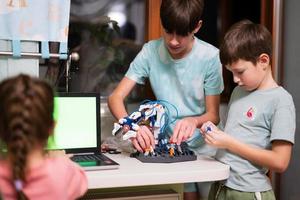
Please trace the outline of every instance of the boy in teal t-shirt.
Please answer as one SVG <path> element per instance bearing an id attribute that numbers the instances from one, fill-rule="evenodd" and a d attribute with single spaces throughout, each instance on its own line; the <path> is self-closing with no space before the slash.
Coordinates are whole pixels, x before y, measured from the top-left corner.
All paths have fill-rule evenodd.
<path id="1" fill-rule="evenodd" d="M 274 200 L 275 198 L 270 181 L 266 174 L 269 169 L 275 172 L 281 172 L 285 171 L 289 163 L 294 142 L 295 128 L 295 109 L 292 97 L 287 91 L 276 83 L 272 76 L 271 64 L 272 46 L 272 38 L 270 33 L 264 26 L 245 20 L 232 26 L 225 36 L 224 41 L 220 48 L 220 55 L 221 61 L 233 74 L 234 80 L 238 85 L 233 92 L 228 107 L 228 115 L 225 127 L 224 132 L 220 130 L 210 122 L 205 123 L 202 127 L 206 143 L 219 148 L 216 155 L 216 159 L 226 164 L 230 165 L 230 176 L 225 182 L 218 182 L 212 185 L 209 196 L 209 200 L 246 200 L 250 199 L 265 200 Z"/>
<path id="2" fill-rule="evenodd" d="M 196 129 L 201 127 L 202 123 L 209 120 L 219 123 L 219 96 L 223 89 L 222 68 L 219 58 L 219 52 L 217 48 L 193 36 L 200 28 L 202 24 L 201 15 L 203 8 L 203 0 L 163 0 L 161 6 L 161 19 L 164 29 L 163 38 L 151 41 L 145 44 L 143 48 L 135 58 L 125 76 L 109 97 L 108 104 L 113 115 L 118 119 L 128 115 L 124 105 L 124 100 L 134 87 L 136 83 L 143 84 L 148 78 L 155 95 L 158 100 L 164 100 L 176 106 L 178 110 L 178 114 L 177 123 L 168 129 L 172 141 L 179 144 L 183 141 L 189 139 L 190 147 L 200 147 L 190 142 L 197 137 L 202 140 Z M 146 129 L 141 128 L 136 139 L 132 141 L 137 150 L 142 151 L 154 143 L 152 134 Z M 170 122 L 176 117 L 174 112 L 172 114 Z M 186 14 L 178 16 L 182 12 Z"/>
<path id="3" fill-rule="evenodd" d="M 219 110 L 220 94 L 223 89 L 222 67 L 219 58 L 219 52 L 217 48 L 193 36 L 201 28 L 202 22 L 201 17 L 204 5 L 204 0 L 163 0 L 161 5 L 160 12 L 161 21 L 163 28 L 163 38 L 151 41 L 145 44 L 142 49 L 131 64 L 125 76 L 109 97 L 108 102 L 109 107 L 113 115 L 118 119 L 122 118 L 128 115 L 123 102 L 136 84 L 144 84 L 146 79 L 149 79 L 153 91 L 157 99 L 167 101 L 178 109 L 178 116 L 174 113 L 170 113 L 171 117 L 170 121 L 176 121 L 166 129 L 171 141 L 179 144 L 183 141 L 187 141 L 189 147 L 197 153 L 202 153 L 209 154 L 211 149 L 207 148 L 197 128 L 201 127 L 202 123 L 209 120 L 215 123 L 219 123 Z M 132 139 L 132 143 L 137 150 L 142 152 L 151 146 L 155 147 L 153 135 L 149 129 L 145 126 L 140 126 L 136 138 Z"/>

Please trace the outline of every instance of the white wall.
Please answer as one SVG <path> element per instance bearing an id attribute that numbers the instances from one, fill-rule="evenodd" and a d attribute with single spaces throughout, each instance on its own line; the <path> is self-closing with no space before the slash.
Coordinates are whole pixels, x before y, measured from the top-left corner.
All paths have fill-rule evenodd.
<path id="1" fill-rule="evenodd" d="M 283 174 L 281 178 L 280 191 L 280 200 L 300 200 L 300 191 L 299 187 L 300 183 L 300 137 L 299 133 L 300 127 L 300 87 L 299 89 L 300 81 L 300 11 L 300 0 L 283 0 L 284 8 L 284 18 L 283 22 L 284 24 L 283 32 L 284 36 L 283 41 L 283 53 L 284 51 L 283 63 L 284 71 L 283 86 L 292 94 L 296 108 L 297 121 L 296 136 L 296 142 L 293 149 L 293 153 L 291 162 L 289 167 L 287 171 Z"/>

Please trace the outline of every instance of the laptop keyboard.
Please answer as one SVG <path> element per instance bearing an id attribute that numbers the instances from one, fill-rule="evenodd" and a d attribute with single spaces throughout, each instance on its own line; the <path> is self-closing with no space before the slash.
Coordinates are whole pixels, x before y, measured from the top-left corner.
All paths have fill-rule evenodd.
<path id="1" fill-rule="evenodd" d="M 110 160 L 102 155 L 98 154 L 91 154 L 89 155 L 74 155 L 74 156 L 70 158 L 75 162 L 91 162 L 95 161 L 108 163 L 109 161 L 110 163 Z"/>

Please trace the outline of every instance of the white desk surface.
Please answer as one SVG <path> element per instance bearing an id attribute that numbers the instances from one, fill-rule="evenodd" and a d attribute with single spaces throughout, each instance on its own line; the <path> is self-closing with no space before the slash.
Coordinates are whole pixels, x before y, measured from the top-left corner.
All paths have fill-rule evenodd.
<path id="1" fill-rule="evenodd" d="M 198 159 L 194 161 L 171 163 L 143 163 L 134 158 L 130 158 L 128 154 L 106 154 L 106 155 L 120 164 L 119 169 L 91 171 L 87 171 L 87 175 L 89 184 L 89 189 L 104 188 L 126 187 L 151 185 L 174 184 L 192 182 L 203 182 L 227 179 L 229 175 L 229 166 L 221 163 L 211 158 L 198 156 Z"/>

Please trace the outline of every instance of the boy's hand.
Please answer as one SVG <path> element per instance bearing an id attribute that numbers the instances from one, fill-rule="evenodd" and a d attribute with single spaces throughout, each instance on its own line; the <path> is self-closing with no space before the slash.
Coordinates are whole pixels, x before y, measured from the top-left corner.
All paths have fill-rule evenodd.
<path id="1" fill-rule="evenodd" d="M 187 117 L 178 121 L 175 126 L 173 134 L 170 139 L 170 141 L 179 145 L 181 144 L 181 142 L 185 141 L 190 138 L 193 134 L 197 126 L 197 121 L 192 117 Z"/>
<path id="2" fill-rule="evenodd" d="M 215 130 L 213 131 L 220 130 L 210 121 L 206 121 L 208 122 L 203 123 L 200 129 L 201 131 L 202 136 L 204 137 L 206 133 L 208 133 L 213 130 Z"/>
<path id="3" fill-rule="evenodd" d="M 232 137 L 217 128 L 212 122 L 208 121 L 209 122 L 204 123 L 201 128 L 201 133 L 204 138 L 205 142 L 210 145 L 219 148 L 224 148 L 222 149 L 228 148 L 232 140 Z"/>
<path id="4" fill-rule="evenodd" d="M 133 146 L 140 152 L 144 152 L 145 149 L 149 149 L 151 145 L 152 146 L 154 150 L 155 146 L 155 145 L 153 133 L 151 132 L 147 126 L 143 126 L 142 124 L 137 132 L 137 133 L 136 137 L 131 139 L 132 141 Z"/>

